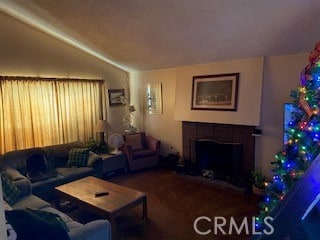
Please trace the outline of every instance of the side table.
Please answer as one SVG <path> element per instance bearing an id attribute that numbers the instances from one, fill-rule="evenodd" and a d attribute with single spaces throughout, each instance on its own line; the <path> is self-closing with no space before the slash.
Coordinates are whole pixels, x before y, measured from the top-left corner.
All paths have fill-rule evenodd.
<path id="1" fill-rule="evenodd" d="M 169 170 L 173 170 L 177 168 L 176 167 L 179 161 L 180 157 L 178 152 L 174 154 L 173 153 L 169 153 L 168 156 L 164 157 L 161 158 L 159 162 L 160 166 L 164 168 Z"/>
<path id="2" fill-rule="evenodd" d="M 102 174 L 107 175 L 113 172 L 120 170 L 126 171 L 127 169 L 127 160 L 125 152 L 120 154 L 115 155 L 113 154 L 100 154 L 98 155 L 102 157 Z"/>

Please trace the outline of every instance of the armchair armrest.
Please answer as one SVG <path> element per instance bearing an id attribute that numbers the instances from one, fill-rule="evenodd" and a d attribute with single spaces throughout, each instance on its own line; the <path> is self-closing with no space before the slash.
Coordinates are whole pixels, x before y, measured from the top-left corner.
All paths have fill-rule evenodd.
<path id="1" fill-rule="evenodd" d="M 148 148 L 157 152 L 161 151 L 160 150 L 160 141 L 150 136 L 146 136 L 146 140 L 147 146 Z"/>
<path id="2" fill-rule="evenodd" d="M 124 143 L 122 147 L 124 152 L 132 153 L 133 150 L 132 145 Z"/>
<path id="3" fill-rule="evenodd" d="M 131 145 L 129 144 L 124 143 L 120 149 L 121 150 L 126 154 L 127 158 L 128 161 L 132 161 L 133 159 L 133 150 Z"/>

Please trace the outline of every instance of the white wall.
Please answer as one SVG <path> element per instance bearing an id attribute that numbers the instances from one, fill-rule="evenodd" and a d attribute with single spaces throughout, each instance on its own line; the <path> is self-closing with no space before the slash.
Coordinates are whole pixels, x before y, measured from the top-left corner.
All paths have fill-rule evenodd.
<path id="1" fill-rule="evenodd" d="M 128 73 L 110 65 L 71 46 L 44 33 L 1 12 L 0 13 L 0 30 L 1 34 L 0 43 L 0 75 L 23 76 L 58 77 L 81 78 L 104 79 L 109 89 L 122 88 L 128 90 L 128 86 L 126 81 Z M 114 107 L 109 109 L 109 114 L 108 118 L 115 131 L 123 132 L 124 128 L 119 120 L 124 116 L 124 107 Z"/>
<path id="2" fill-rule="evenodd" d="M 130 74 L 131 82 L 131 94 L 132 102 L 137 108 L 137 112 L 135 115 L 135 123 L 140 130 L 144 130 L 147 134 L 159 139 L 162 141 L 161 146 L 161 152 L 165 154 L 178 151 L 181 153 L 182 145 L 181 121 L 174 120 L 175 95 L 176 89 L 176 69 L 164 69 L 162 70 L 158 70 L 132 73 Z M 144 86 L 149 83 L 162 83 L 162 102 L 163 114 L 147 114 L 144 110 Z"/>
<path id="3" fill-rule="evenodd" d="M 292 98 L 290 96 L 291 90 L 295 90 L 298 88 L 300 81 L 300 73 L 307 64 L 309 54 L 298 54 L 292 55 L 265 57 L 264 72 L 264 79 L 262 99 L 261 127 L 263 131 L 263 135 L 256 139 L 256 167 L 262 169 L 266 173 L 270 173 L 271 166 L 270 162 L 274 161 L 274 157 L 277 152 L 282 149 L 283 129 L 283 104 L 287 102 L 292 102 Z"/>
<path id="4" fill-rule="evenodd" d="M 263 71 L 263 57 L 258 58 L 246 59 L 222 62 L 217 62 L 206 64 L 181 67 L 177 69 L 177 80 L 175 113 L 174 118 L 177 120 L 185 121 L 202 122 L 221 123 L 256 126 L 260 124 L 260 108 L 262 87 Z M 232 73 L 237 73 L 240 72 L 238 99 L 238 106 L 237 111 L 218 111 L 196 110 L 191 110 L 192 86 L 193 76 Z"/>
<path id="5" fill-rule="evenodd" d="M 230 123 L 235 124 L 253 125 L 262 129 L 263 133 L 261 137 L 256 137 L 256 151 L 255 156 L 256 168 L 262 169 L 265 174 L 270 174 L 271 164 L 277 151 L 282 149 L 283 119 L 283 103 L 293 101 L 290 97 L 290 92 L 298 87 L 299 83 L 300 71 L 307 65 L 308 54 L 298 54 L 294 55 L 277 56 L 261 58 L 247 59 L 182 67 L 174 69 L 165 69 L 161 70 L 132 73 L 131 76 L 132 84 L 131 89 L 135 104 L 141 105 L 136 114 L 136 122 L 141 129 L 160 138 L 165 146 L 162 150 L 165 155 L 171 150 L 167 146 L 175 146 L 177 151 L 182 152 L 182 145 L 181 120 Z M 192 75 L 201 75 L 231 72 L 240 72 L 239 106 L 238 113 L 234 113 L 215 111 L 190 111 L 191 98 Z M 143 103 L 143 85 L 148 82 L 159 82 L 163 83 L 163 91 L 164 111 L 162 115 L 148 115 L 140 111 Z M 176 122 L 174 119 L 180 119 Z"/>
<path id="6" fill-rule="evenodd" d="M 161 151 L 165 155 L 171 152 L 177 151 L 182 153 L 182 121 L 190 121 L 226 123 L 249 125 L 259 125 L 260 121 L 260 112 L 263 69 L 263 58 L 247 59 L 181 67 L 177 68 L 158 70 L 131 73 L 131 94 L 132 102 L 137 106 L 137 111 L 135 115 L 135 124 L 142 130 L 146 131 L 146 133 L 161 139 L 162 143 Z M 204 75 L 226 73 L 240 72 L 238 111 L 234 112 L 226 111 L 199 111 L 191 110 L 192 77 L 196 75 Z M 145 113 L 143 109 L 144 100 L 144 86 L 148 83 L 162 83 L 163 103 L 163 114 L 150 115 Z"/>

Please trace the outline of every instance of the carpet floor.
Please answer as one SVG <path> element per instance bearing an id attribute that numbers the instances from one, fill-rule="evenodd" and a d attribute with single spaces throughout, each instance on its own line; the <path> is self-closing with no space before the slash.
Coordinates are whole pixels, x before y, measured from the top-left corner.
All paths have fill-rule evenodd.
<path id="1" fill-rule="evenodd" d="M 113 240 L 198 240 L 215 239 L 220 240 L 250 239 L 250 235 L 242 234 L 238 235 L 234 229 L 231 235 L 228 234 L 230 217 L 233 217 L 239 227 L 244 217 L 248 218 L 249 231 L 251 232 L 251 217 L 258 214 L 259 209 L 258 204 L 260 199 L 252 195 L 248 195 L 229 189 L 222 189 L 209 184 L 194 180 L 183 175 L 178 174 L 174 171 L 162 170 L 157 169 L 127 174 L 127 173 L 107 178 L 106 180 L 137 190 L 141 191 L 147 194 L 148 208 L 148 218 L 144 222 L 142 219 L 142 207 L 138 206 L 129 210 L 124 214 L 120 216 L 116 219 L 116 225 L 113 229 Z M 100 217 L 92 215 L 84 210 L 78 209 L 68 214 L 79 221 L 84 223 Z M 214 234 L 214 217 L 226 217 L 227 223 L 223 229 L 226 233 L 226 236 L 220 231 Z M 204 232 L 211 230 L 211 232 L 205 235 L 201 235 L 197 234 L 194 228 L 195 219 L 204 216 L 210 219 L 199 221 L 197 225 L 199 231 Z"/>

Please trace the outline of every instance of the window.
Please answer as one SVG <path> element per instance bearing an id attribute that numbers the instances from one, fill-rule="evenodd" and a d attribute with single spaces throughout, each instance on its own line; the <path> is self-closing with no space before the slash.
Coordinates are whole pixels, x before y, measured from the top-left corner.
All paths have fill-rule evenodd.
<path id="1" fill-rule="evenodd" d="M 58 79 L 31 78 L 21 77 L 0 77 L 0 139 L 1 143 L 0 148 L 0 153 L 2 153 L 13 150 L 64 143 L 79 140 L 83 142 L 87 141 L 92 135 L 94 126 L 98 119 L 102 119 L 105 100 L 104 87 L 103 81 L 94 80 Z"/>

